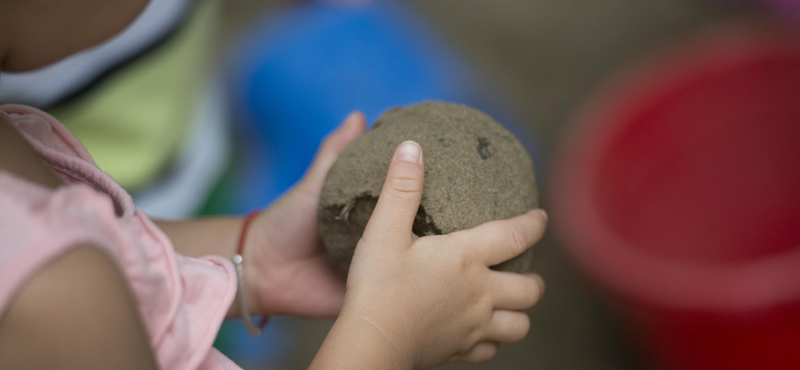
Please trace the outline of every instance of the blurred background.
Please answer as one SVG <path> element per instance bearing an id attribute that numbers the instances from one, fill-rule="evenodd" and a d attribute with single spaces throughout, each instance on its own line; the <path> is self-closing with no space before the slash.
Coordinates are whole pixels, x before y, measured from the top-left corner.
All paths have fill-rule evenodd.
<path id="1" fill-rule="evenodd" d="M 154 35 L 137 35 L 148 43 L 109 43 L 105 54 L 122 55 L 101 63 L 81 81 L 65 81 L 48 100 L 21 88 L 31 76 L 3 74 L 0 101 L 16 101 L 45 107 L 77 134 L 100 165 L 132 193 L 138 206 L 156 217 L 178 218 L 196 215 L 243 214 L 266 206 L 302 176 L 321 139 L 352 110 L 363 110 L 371 124 L 385 109 L 432 99 L 463 103 L 484 110 L 519 136 L 534 157 L 543 207 L 551 212 L 552 228 L 535 249 L 534 270 L 545 277 L 548 293 L 530 313 L 531 333 L 520 343 L 503 345 L 495 361 L 478 365 L 448 364 L 441 369 L 800 369 L 800 234 L 800 0 L 594 0 L 468 0 L 358 1 L 223 0 L 151 1 L 151 13 L 169 17 L 143 16 L 139 29 L 164 24 Z M 214 345 L 246 369 L 304 369 L 308 365 L 333 322 L 273 317 L 261 339 L 249 337 L 240 322 L 225 323 Z M 90 65 L 78 59 L 62 69 Z M 748 241 L 725 250 L 734 238 Z M 109 50 L 120 44 L 135 52 Z M 765 220 L 750 228 L 753 217 Z"/>
<path id="2" fill-rule="evenodd" d="M 740 322 L 761 320 L 765 313 L 753 308 L 716 318 L 717 308 L 701 309 L 700 320 L 721 320 L 720 327 L 691 328 L 697 320 L 695 307 L 662 313 L 675 308 L 669 303 L 640 306 L 638 298 L 602 278 L 578 256 L 585 251 L 568 247 L 574 241 L 564 235 L 584 233 L 581 225 L 560 202 L 574 195 L 560 190 L 565 182 L 592 182 L 557 174 L 556 166 L 588 167 L 580 158 L 568 163 L 567 154 L 579 139 L 603 135 L 582 133 L 583 126 L 590 126 L 598 105 L 646 104 L 636 100 L 647 93 L 660 100 L 663 80 L 684 80 L 725 68 L 717 61 L 747 59 L 749 48 L 780 38 L 776 50 L 790 49 L 797 44 L 798 2 L 673 0 L 667 1 L 606 0 L 589 1 L 505 0 L 499 1 L 439 0 L 431 1 L 356 1 L 350 2 L 230 1 L 223 4 L 222 48 L 230 51 L 228 79 L 239 129 L 269 144 L 242 158 L 276 158 L 251 165 L 275 169 L 269 179 L 239 178 L 245 195 L 261 191 L 265 202 L 299 177 L 319 139 L 353 109 L 363 109 L 371 123 L 384 109 L 428 99 L 450 100 L 481 108 L 514 131 L 534 155 L 544 208 L 552 210 L 554 227 L 537 247 L 534 270 L 544 275 L 549 291 L 538 306 L 530 310 L 532 325 L 530 335 L 520 343 L 503 346 L 496 360 L 483 365 L 447 365 L 443 369 L 625 369 L 796 368 L 800 363 L 792 348 L 800 347 L 798 334 L 766 334 L 784 352 L 767 350 L 753 358 L 736 357 L 735 352 L 757 352 L 761 349 L 735 342 L 705 348 L 703 341 L 717 343 L 740 336 L 744 342 L 761 340 Z M 250 368 L 302 369 L 307 366 L 332 323 L 279 319 L 274 321 L 275 339 L 265 347 L 244 336 L 240 325 L 224 329 L 217 346 Z M 781 100 L 782 108 L 754 106 L 750 111 L 782 111 L 776 135 L 790 138 L 784 145 L 777 182 L 798 190 L 798 123 L 800 54 L 795 50 L 777 77 L 755 76 L 789 82 L 745 101 Z M 790 207 L 781 221 L 791 235 L 788 250 L 797 254 L 800 239 L 791 231 L 800 229 L 798 191 L 792 189 L 777 196 Z M 776 324 L 798 333 L 798 298 L 795 294 Z M 672 120 L 700 115 L 685 125 L 716 118 L 725 132 L 726 115 L 691 109 Z M 734 102 L 714 103 L 714 90 L 695 93 L 693 101 L 726 111 Z M 308 148 L 304 158 L 287 158 L 286 153 L 300 146 Z M 718 49 L 716 38 L 733 45 L 732 51 L 704 52 Z M 797 290 L 797 272 L 789 272 L 786 286 Z M 717 164 L 712 161 L 702 172 L 714 178 Z M 693 153 L 701 158 L 713 157 L 712 149 Z M 651 322 L 687 330 L 671 332 Z M 761 142 L 755 152 L 777 145 Z M 733 81 L 732 90 L 750 88 Z M 602 100 L 610 94 L 620 102 Z M 689 185 L 706 177 L 687 179 Z M 759 128 L 761 121 L 744 122 Z M 280 167 L 291 162 L 294 170 Z M 770 233 L 769 227 L 754 232 Z M 662 335 L 670 340 L 651 340 Z"/>

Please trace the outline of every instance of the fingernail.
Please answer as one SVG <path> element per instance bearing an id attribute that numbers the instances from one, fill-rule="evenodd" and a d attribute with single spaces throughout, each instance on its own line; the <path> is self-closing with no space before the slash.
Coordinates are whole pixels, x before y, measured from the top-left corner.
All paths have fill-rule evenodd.
<path id="1" fill-rule="evenodd" d="M 546 290 L 546 285 L 544 280 L 542 276 L 537 274 L 536 276 L 537 284 L 539 287 L 539 296 L 537 300 L 541 299 L 544 294 Z"/>
<path id="2" fill-rule="evenodd" d="M 422 155 L 421 148 L 416 142 L 412 141 L 406 141 L 401 144 L 396 151 L 395 158 L 404 161 L 416 163 L 421 163 L 421 159 Z"/>
<path id="3" fill-rule="evenodd" d="M 538 209 L 538 210 L 542 215 L 546 221 L 549 220 L 549 217 L 546 211 L 542 209 Z"/>

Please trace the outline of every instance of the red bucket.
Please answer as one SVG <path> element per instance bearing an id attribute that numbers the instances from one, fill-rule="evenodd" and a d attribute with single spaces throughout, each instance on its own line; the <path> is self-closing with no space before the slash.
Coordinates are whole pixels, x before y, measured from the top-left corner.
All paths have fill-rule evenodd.
<path id="1" fill-rule="evenodd" d="M 551 186 L 554 228 L 578 266 L 614 299 L 656 365 L 669 369 L 800 369 L 800 35 L 783 30 L 741 28 L 712 31 L 690 45 L 659 56 L 598 94 L 577 119 L 576 128 L 559 150 Z"/>

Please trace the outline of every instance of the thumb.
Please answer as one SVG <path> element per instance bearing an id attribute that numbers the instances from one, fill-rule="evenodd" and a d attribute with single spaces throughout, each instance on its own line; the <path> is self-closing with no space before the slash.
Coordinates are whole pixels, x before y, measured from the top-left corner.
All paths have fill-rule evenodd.
<path id="1" fill-rule="evenodd" d="M 352 112 L 345 120 L 343 124 L 330 135 L 325 140 L 317 154 L 313 163 L 301 182 L 298 188 L 308 193 L 318 197 L 323 185 L 327 173 L 340 154 L 344 151 L 348 144 L 357 137 L 363 134 L 366 130 L 366 117 L 360 112 Z"/>
<path id="2" fill-rule="evenodd" d="M 410 245 L 413 241 L 412 226 L 420 204 L 422 195 L 424 178 L 424 168 L 421 147 L 416 142 L 406 141 L 398 147 L 390 164 L 384 185 L 375 208 L 368 222 L 362 237 L 363 241 L 369 244 L 373 244 L 398 247 Z"/>

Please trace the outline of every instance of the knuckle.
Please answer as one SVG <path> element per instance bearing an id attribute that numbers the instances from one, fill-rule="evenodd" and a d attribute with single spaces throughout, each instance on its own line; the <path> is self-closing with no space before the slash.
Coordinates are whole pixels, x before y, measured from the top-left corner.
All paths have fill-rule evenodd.
<path id="1" fill-rule="evenodd" d="M 390 194 L 399 198 L 405 198 L 410 195 L 415 195 L 422 191 L 423 186 L 422 180 L 411 176 L 397 176 L 389 179 L 388 187 Z"/>
<path id="2" fill-rule="evenodd" d="M 448 246 L 449 248 L 453 248 L 457 250 L 464 249 L 470 249 L 474 247 L 467 238 L 462 237 L 462 235 L 456 232 L 456 233 L 437 235 L 436 237 L 441 239 L 440 245 L 444 246 Z"/>
<path id="3" fill-rule="evenodd" d="M 437 236 L 437 238 L 441 238 L 440 246 L 449 246 L 446 248 L 442 248 L 443 253 L 446 253 L 456 269 L 462 273 L 471 270 L 479 261 L 479 254 L 476 248 L 469 244 L 455 234 L 445 234 Z"/>
<path id="4" fill-rule="evenodd" d="M 487 329 L 490 324 L 493 317 L 494 304 L 495 300 L 492 294 L 488 292 L 484 291 L 485 292 L 476 292 L 471 300 L 471 304 L 478 309 L 478 311 L 482 313 L 479 319 L 480 326 L 483 330 Z"/>
<path id="5" fill-rule="evenodd" d="M 463 249 L 459 249 L 455 256 L 455 260 L 459 271 L 464 272 L 471 270 L 475 266 L 478 259 L 476 256 L 477 253 L 473 249 L 469 248 L 465 248 Z"/>
<path id="6" fill-rule="evenodd" d="M 508 237 L 514 250 L 520 252 L 528 248 L 529 244 L 527 236 L 527 233 L 518 226 L 513 226 L 508 229 Z"/>

